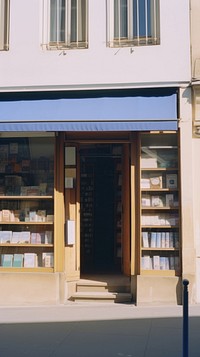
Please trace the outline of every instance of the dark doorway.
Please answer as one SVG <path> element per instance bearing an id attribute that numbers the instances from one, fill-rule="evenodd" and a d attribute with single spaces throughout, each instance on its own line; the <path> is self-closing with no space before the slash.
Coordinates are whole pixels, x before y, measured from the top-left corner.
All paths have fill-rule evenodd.
<path id="1" fill-rule="evenodd" d="M 81 172 L 80 188 L 81 206 L 81 212 L 80 216 L 81 226 L 81 273 L 115 273 L 119 266 L 119 256 L 117 260 L 117 225 L 116 221 L 117 217 L 117 199 L 119 199 L 119 193 L 116 188 L 118 187 L 117 166 L 121 157 L 113 155 L 113 151 L 111 146 L 100 145 L 100 147 L 93 146 L 80 150 Z M 119 232 L 118 239 L 119 241 Z"/>
<path id="2" fill-rule="evenodd" d="M 114 265 L 114 164 L 112 158 L 96 158 L 94 174 L 95 178 L 94 205 L 94 224 L 95 228 L 94 231 L 94 260 L 96 269 L 102 271 L 110 271 Z"/>

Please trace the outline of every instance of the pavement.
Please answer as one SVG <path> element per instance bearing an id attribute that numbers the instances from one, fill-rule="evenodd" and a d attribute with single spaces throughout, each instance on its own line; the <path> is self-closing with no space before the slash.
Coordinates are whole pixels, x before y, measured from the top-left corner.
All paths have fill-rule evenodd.
<path id="1" fill-rule="evenodd" d="M 183 353 L 183 306 L 137 306 L 130 304 L 86 303 L 70 303 L 65 305 L 54 306 L 0 307 L 0 357 L 22 357 L 26 356 L 33 357 L 128 357 L 186 357 Z M 189 353 L 187 357 L 200 357 L 200 305 L 189 306 Z"/>

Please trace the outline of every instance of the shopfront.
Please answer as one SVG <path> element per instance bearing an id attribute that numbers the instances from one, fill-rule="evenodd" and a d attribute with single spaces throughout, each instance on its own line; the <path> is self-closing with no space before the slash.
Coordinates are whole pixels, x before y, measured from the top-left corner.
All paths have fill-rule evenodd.
<path id="1" fill-rule="evenodd" d="M 181 240 L 179 149 L 179 138 L 177 122 L 177 93 L 175 89 L 148 89 L 150 90 L 104 91 L 81 93 L 29 94 L 4 98 L 0 101 L 1 112 L 0 116 L 1 194 L 1 282 L 3 290 L 11 291 L 15 287 L 17 299 L 20 303 L 28 304 L 35 303 L 65 303 L 70 296 L 78 280 L 86 274 L 120 274 L 129 276 L 134 300 L 142 301 L 141 297 L 152 284 L 164 284 L 168 281 L 166 288 L 174 298 L 181 274 Z M 15 298 L 2 296 L 0 304 L 12 304 Z M 44 282 L 48 286 L 45 294 L 42 288 Z"/>

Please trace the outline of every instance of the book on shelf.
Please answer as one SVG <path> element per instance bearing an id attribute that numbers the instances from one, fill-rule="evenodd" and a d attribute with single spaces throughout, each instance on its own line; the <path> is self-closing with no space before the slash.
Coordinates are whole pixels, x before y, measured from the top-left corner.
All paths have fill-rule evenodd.
<path id="1" fill-rule="evenodd" d="M 169 270 L 170 268 L 169 261 L 169 257 L 161 256 L 160 259 L 160 269 L 163 270 Z"/>
<path id="2" fill-rule="evenodd" d="M 142 207 L 150 207 L 151 205 L 151 199 L 150 195 L 146 194 L 143 194 L 141 200 Z"/>
<path id="3" fill-rule="evenodd" d="M 2 221 L 5 222 L 9 222 L 10 220 L 10 210 L 6 209 L 3 209 L 2 212 Z"/>
<path id="4" fill-rule="evenodd" d="M 23 244 L 29 244 L 30 242 L 30 231 L 21 231 L 20 234 L 20 243 Z"/>
<path id="5" fill-rule="evenodd" d="M 154 255 L 153 258 L 153 269 L 156 270 L 160 270 L 160 256 L 158 255 Z"/>
<path id="6" fill-rule="evenodd" d="M 177 187 L 177 174 L 166 174 L 166 187 L 169 188 L 176 189 Z"/>
<path id="7" fill-rule="evenodd" d="M 12 231 L 0 231 L 0 243 L 4 244 L 6 243 L 10 243 L 12 239 Z"/>
<path id="8" fill-rule="evenodd" d="M 156 247 L 159 248 L 161 247 L 161 232 L 157 232 L 156 235 Z"/>
<path id="9" fill-rule="evenodd" d="M 158 166 L 157 161 L 157 157 L 150 157 L 142 156 L 141 159 L 141 168 L 157 168 Z"/>
<path id="10" fill-rule="evenodd" d="M 150 237 L 150 247 L 152 248 L 156 248 L 157 242 L 157 233 L 155 232 L 151 232 Z"/>
<path id="11" fill-rule="evenodd" d="M 151 199 L 151 206 L 154 207 L 163 207 L 164 205 L 164 203 L 163 196 L 155 195 L 157 196 L 152 196 Z"/>
<path id="12" fill-rule="evenodd" d="M 12 244 L 16 244 L 20 243 L 20 238 L 21 232 L 12 232 L 12 236 L 10 244 L 11 243 Z"/>
<path id="13" fill-rule="evenodd" d="M 141 268 L 144 270 L 151 270 L 152 268 L 152 260 L 150 256 L 151 255 L 143 255 L 141 258 Z"/>
<path id="14" fill-rule="evenodd" d="M 14 253 L 13 262 L 13 267 L 23 267 L 23 262 L 24 256 L 25 255 L 16 253 L 15 255 Z"/>
<path id="15" fill-rule="evenodd" d="M 161 248 L 165 248 L 165 239 L 166 233 L 165 232 L 161 232 Z"/>
<path id="16" fill-rule="evenodd" d="M 45 231 L 45 244 L 53 244 L 53 232 L 51 231 Z"/>
<path id="17" fill-rule="evenodd" d="M 148 232 L 144 231 L 142 233 L 142 244 L 144 248 L 148 248 L 149 246 L 149 241 Z"/>
<path id="18" fill-rule="evenodd" d="M 150 179 L 148 178 L 141 178 L 141 188 L 145 188 L 150 189 Z"/>
<path id="19" fill-rule="evenodd" d="M 161 256 L 160 259 L 160 270 L 165 270 L 166 269 L 165 266 L 165 261 L 166 261 L 165 257 Z"/>
<path id="20" fill-rule="evenodd" d="M 162 187 L 162 175 L 157 175 L 159 176 L 151 176 L 150 179 L 150 188 L 153 189 L 161 189 Z"/>
<path id="21" fill-rule="evenodd" d="M 31 232 L 30 239 L 31 244 L 45 244 L 45 233 L 43 232 Z"/>
<path id="22" fill-rule="evenodd" d="M 46 210 L 38 210 L 37 213 L 37 218 L 36 218 L 38 222 L 45 222 L 46 220 Z"/>
<path id="23" fill-rule="evenodd" d="M 54 265 L 54 256 L 53 252 L 43 252 L 42 255 L 42 263 L 43 267 L 53 267 Z"/>
<path id="24" fill-rule="evenodd" d="M 24 267 L 30 268 L 34 268 L 38 266 L 38 262 L 37 255 L 36 253 L 24 253 Z"/>
<path id="25" fill-rule="evenodd" d="M 12 267 L 13 263 L 13 254 L 2 254 L 1 259 L 1 265 L 4 267 Z"/>
<path id="26" fill-rule="evenodd" d="M 165 248 L 169 248 L 170 246 L 170 239 L 169 232 L 165 232 Z"/>

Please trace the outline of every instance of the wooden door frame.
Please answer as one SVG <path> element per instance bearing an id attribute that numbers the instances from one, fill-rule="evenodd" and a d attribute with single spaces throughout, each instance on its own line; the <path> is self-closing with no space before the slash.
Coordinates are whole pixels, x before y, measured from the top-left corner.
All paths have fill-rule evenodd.
<path id="1" fill-rule="evenodd" d="M 130 164 L 130 133 L 122 133 L 120 139 L 120 133 L 115 134 L 109 133 L 94 133 L 89 133 L 89 135 L 86 133 L 79 133 L 80 137 L 79 139 L 77 133 L 72 133 L 65 138 L 65 145 L 72 144 L 77 147 L 77 169 L 76 192 L 76 241 L 76 267 L 79 271 L 79 274 L 81 274 L 80 267 L 80 238 L 80 184 L 80 160 L 79 149 L 82 144 L 122 144 L 122 172 L 124 173 L 122 179 L 122 247 L 122 274 L 130 276 L 131 272 L 131 194 L 130 189 L 131 185 L 130 180 L 131 173 Z M 117 138 L 114 136 L 117 135 Z"/>

